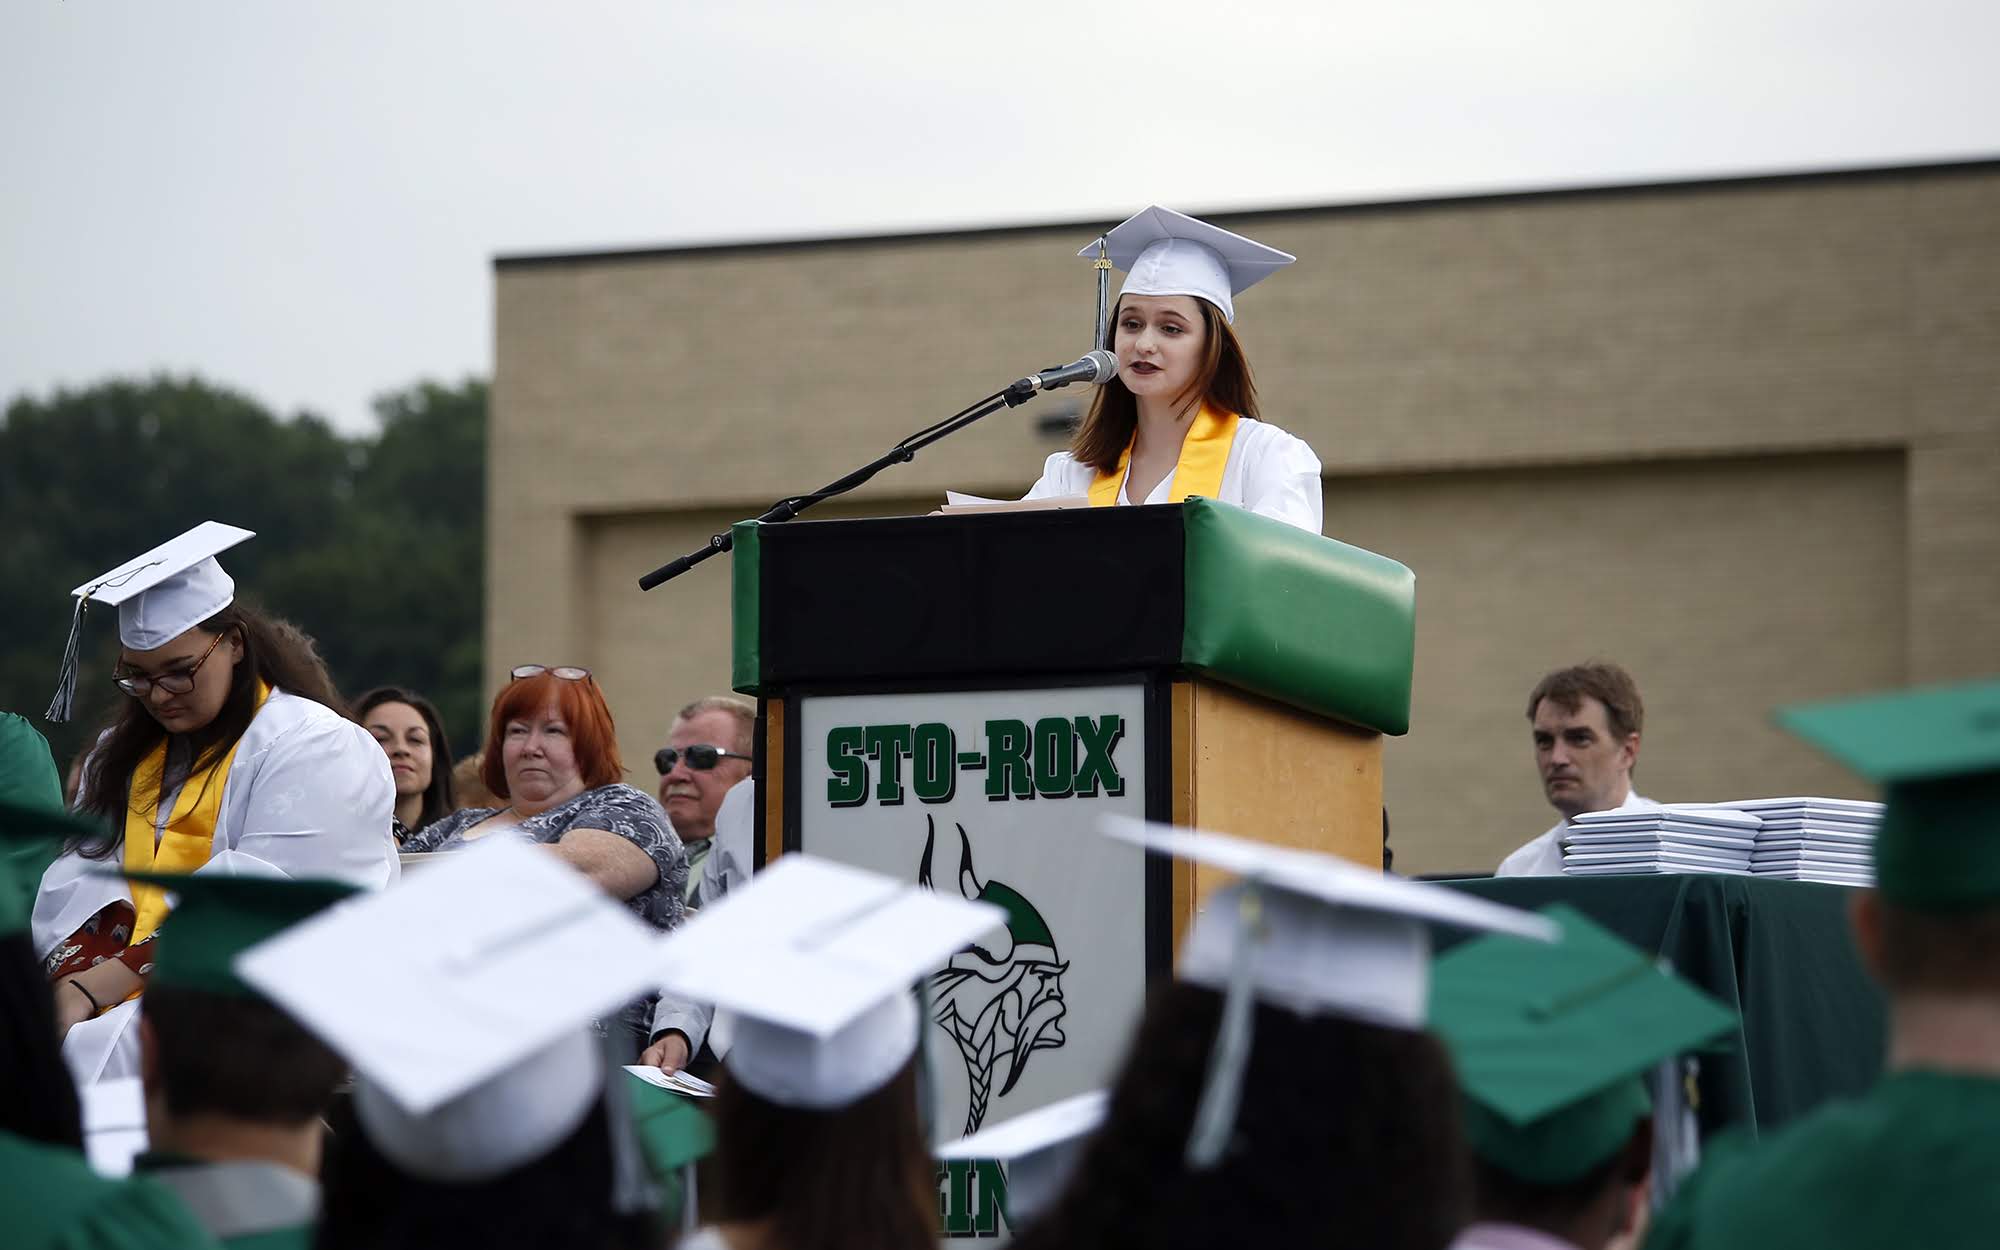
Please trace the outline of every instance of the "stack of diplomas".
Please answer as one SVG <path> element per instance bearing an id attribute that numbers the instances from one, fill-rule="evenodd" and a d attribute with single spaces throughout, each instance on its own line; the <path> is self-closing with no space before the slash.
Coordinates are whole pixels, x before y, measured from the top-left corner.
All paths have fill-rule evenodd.
<path id="1" fill-rule="evenodd" d="M 1751 871 L 1760 876 L 1864 886 L 1873 885 L 1872 844 L 1883 806 L 1877 802 L 1814 797 L 1796 797 L 1748 800 L 1727 805 L 1731 808 L 1753 813 L 1763 821 L 1751 858 Z"/>
<path id="2" fill-rule="evenodd" d="M 1625 809 L 1582 814 L 1573 818 L 1562 838 L 1564 874 L 1580 876 L 1704 872 L 1749 874 L 1761 823 L 1758 816 L 1717 806 L 1690 806 L 1647 809 Z"/>

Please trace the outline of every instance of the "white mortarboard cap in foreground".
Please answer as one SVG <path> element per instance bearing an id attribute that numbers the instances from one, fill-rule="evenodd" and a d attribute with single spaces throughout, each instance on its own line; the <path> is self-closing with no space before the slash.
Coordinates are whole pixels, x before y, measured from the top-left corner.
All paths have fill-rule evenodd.
<path id="1" fill-rule="evenodd" d="M 374 1145 L 410 1173 L 448 1182 L 492 1177 L 541 1156 L 573 1132 L 602 1093 L 604 1062 L 590 1022 L 653 990 L 659 935 L 559 858 L 512 835 L 495 835 L 382 892 L 352 898 L 243 953 L 236 972 L 343 1055 L 357 1069 L 356 1113 Z"/>
<path id="2" fill-rule="evenodd" d="M 1234 323 L 1232 297 L 1280 268 L 1295 262 L 1294 256 L 1164 207 L 1152 206 L 1131 217 L 1104 236 L 1111 263 L 1128 274 L 1120 295 L 1184 295 L 1206 299 L 1221 311 L 1227 321 Z M 1089 259 L 1098 253 L 1095 240 L 1077 254 Z"/>
<path id="3" fill-rule="evenodd" d="M 1000 908 L 944 895 L 871 872 L 802 854 L 787 854 L 742 887 L 713 902 L 662 944 L 661 984 L 674 993 L 735 1013 L 734 1034 L 725 1063 L 733 1077 L 762 1097 L 783 1106 L 824 1110 L 846 1106 L 881 1087 L 911 1058 L 924 1025 L 909 989 L 968 943 L 1005 923 Z"/>
<path id="4" fill-rule="evenodd" d="M 1218 1159 L 1231 1127 L 1250 1044 L 1251 1008 L 1255 999 L 1305 1015 L 1333 1015 L 1413 1031 L 1424 1028 L 1429 992 L 1431 924 L 1554 942 L 1560 929 L 1547 918 L 1437 886 L 1394 878 L 1323 854 L 1118 817 L 1105 817 L 1099 826 L 1108 835 L 1154 851 L 1221 868 L 1244 879 L 1213 894 L 1179 950 L 1178 978 L 1225 993 L 1222 1029 L 1211 1055 L 1210 1073 L 1189 1145 L 1189 1164 L 1206 1168 Z"/>
<path id="5" fill-rule="evenodd" d="M 936 1153 L 939 1160 L 996 1159 L 1007 1165 L 1008 1218 L 1014 1227 L 1021 1227 L 1047 1209 L 1063 1188 L 1085 1144 L 1104 1121 L 1109 1096 L 1105 1090 L 1094 1090 L 1067 1098 L 986 1128 L 941 1147 Z"/>
<path id="6" fill-rule="evenodd" d="M 67 721 L 73 702 L 83 617 L 92 602 L 118 606 L 120 642 L 130 650 L 143 651 L 161 647 L 234 602 L 234 582 L 214 557 L 255 535 L 253 531 L 209 520 L 73 589 L 77 601 L 57 695 L 47 715 L 51 721 Z"/>

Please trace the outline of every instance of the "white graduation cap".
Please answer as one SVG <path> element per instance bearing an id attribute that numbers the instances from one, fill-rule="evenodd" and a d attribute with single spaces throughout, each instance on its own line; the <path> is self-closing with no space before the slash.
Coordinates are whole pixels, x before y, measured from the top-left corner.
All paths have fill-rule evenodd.
<path id="1" fill-rule="evenodd" d="M 653 990 L 660 940 L 653 929 L 551 853 L 511 836 L 496 835 L 386 890 L 345 901 L 241 954 L 235 971 L 343 1055 L 356 1068 L 355 1111 L 364 1131 L 381 1152 L 411 1174 L 454 1183 L 490 1178 L 544 1155 L 575 1131 L 602 1092 L 606 1064 L 589 1022 Z"/>
<path id="2" fill-rule="evenodd" d="M 1225 993 L 1223 1021 L 1189 1148 L 1190 1165 L 1205 1168 L 1218 1158 L 1231 1126 L 1248 1051 L 1252 1001 L 1259 1000 L 1305 1015 L 1334 1015 L 1412 1031 L 1424 1028 L 1429 995 L 1430 925 L 1442 925 L 1554 942 L 1560 929 L 1545 917 L 1437 886 L 1393 878 L 1323 854 L 1107 815 L 1099 824 L 1103 833 L 1158 853 L 1190 859 L 1237 874 L 1242 880 L 1214 893 L 1181 944 L 1178 978 Z"/>
<path id="3" fill-rule="evenodd" d="M 1120 294 L 1194 296 L 1211 302 L 1233 324 L 1233 296 L 1260 281 L 1275 270 L 1295 262 L 1294 256 L 1164 207 L 1152 206 L 1126 220 L 1103 237 L 1112 265 L 1128 273 Z M 1082 258 L 1096 257 L 1098 245 L 1095 240 L 1077 253 Z"/>
<path id="4" fill-rule="evenodd" d="M 914 1053 L 923 1026 L 910 987 L 976 938 L 1004 924 L 1001 908 L 944 895 L 854 867 L 789 853 L 744 886 L 711 903 L 661 945 L 661 982 L 670 992 L 728 1010 L 737 1016 L 725 1064 L 734 1078 L 759 1095 L 782 1106 L 825 1110 L 846 1106 L 888 1083 Z"/>
<path id="5" fill-rule="evenodd" d="M 255 535 L 253 531 L 209 520 L 79 586 L 70 593 L 77 599 L 56 696 L 46 716 L 50 721 L 68 721 L 73 705 L 83 618 L 92 602 L 118 606 L 120 642 L 134 652 L 161 647 L 234 602 L 234 582 L 214 557 Z"/>
<path id="6" fill-rule="evenodd" d="M 1067 1181 L 1086 1143 L 1104 1121 L 1109 1097 L 1105 1090 L 1094 1090 L 1063 1099 L 960 1138 L 936 1151 L 939 1160 L 994 1159 L 1006 1164 L 1008 1217 L 1014 1227 L 1021 1227 L 1047 1209 Z"/>

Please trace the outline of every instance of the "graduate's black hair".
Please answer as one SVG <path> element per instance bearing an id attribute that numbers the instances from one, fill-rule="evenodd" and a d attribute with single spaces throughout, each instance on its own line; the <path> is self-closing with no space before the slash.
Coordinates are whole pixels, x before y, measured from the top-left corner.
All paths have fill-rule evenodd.
<path id="1" fill-rule="evenodd" d="M 477 1247 L 482 1250 L 616 1250 L 659 1244 L 650 1214 L 623 1215 L 614 1210 L 614 1157 L 609 1114 L 599 1098 L 576 1131 L 545 1155 L 485 1181 L 457 1184 L 411 1176 L 370 1143 L 353 1112 L 352 1099 L 342 1098 L 329 1116 L 330 1134 L 322 1164 L 322 1217 L 314 1244 L 317 1250 L 434 1250 L 438 1247 Z"/>
<path id="2" fill-rule="evenodd" d="M 208 725 L 186 736 L 194 752 L 191 772 L 221 757 L 240 739 L 257 713 L 256 678 L 291 694 L 318 702 L 345 716 L 346 711 L 313 640 L 290 622 L 265 615 L 239 601 L 203 621 L 197 628 L 209 636 L 234 631 L 243 640 L 243 657 L 233 668 L 231 689 L 219 713 Z M 121 846 L 131 778 L 142 761 L 168 734 L 140 699 L 118 692 L 109 711 L 109 724 L 83 772 L 77 807 L 109 823 L 109 838 L 72 840 L 68 848 L 94 859 L 106 858 Z"/>
<path id="3" fill-rule="evenodd" d="M 1221 1016 L 1221 995 L 1180 981 L 1157 984 L 1111 1093 L 1106 1118 L 1057 1201 L 1013 1242 L 1021 1250 L 1065 1250 L 1127 1245 L 1156 1250 L 1213 1250 L 1218 1246 L 1352 1246 L 1380 1250 L 1444 1250 L 1465 1222 L 1470 1200 L 1469 1164 L 1461 1138 L 1456 1085 L 1445 1051 L 1430 1035 L 1326 1016 L 1308 1017 L 1259 1003 L 1233 1136 L 1215 1168 L 1192 1172 L 1183 1158 Z"/>
<path id="4" fill-rule="evenodd" d="M 42 1143 L 80 1149 L 83 1144 L 80 1105 L 71 1076 L 61 1056 L 51 986 L 26 931 L 0 936 L 0 1080 L 9 1092 L 0 1099 L 0 1132 Z"/>
<path id="5" fill-rule="evenodd" d="M 256 1123 L 286 1125 L 307 1122 L 322 1115 L 347 1071 L 344 1061 L 277 1006 L 261 999 L 163 984 L 146 990 L 141 1024 L 153 1037 L 154 1077 L 171 1116 L 218 1115 Z"/>
<path id="6" fill-rule="evenodd" d="M 823 1111 L 783 1107 L 745 1087 L 724 1068 L 716 1101 L 715 1202 L 711 1212 L 718 1221 L 768 1221 L 771 1244 L 791 1250 L 935 1250 L 940 1235 L 935 1170 L 918 1113 L 918 1057 L 913 1057 L 885 1085 L 845 1107 Z"/>

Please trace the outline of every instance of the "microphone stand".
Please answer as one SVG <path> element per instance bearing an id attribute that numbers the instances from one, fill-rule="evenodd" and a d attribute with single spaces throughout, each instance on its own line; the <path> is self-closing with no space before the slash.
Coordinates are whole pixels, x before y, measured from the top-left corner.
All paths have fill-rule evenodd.
<path id="1" fill-rule="evenodd" d="M 819 502 L 855 489 L 889 466 L 912 461 L 917 452 L 1004 407 L 1017 407 L 1038 392 L 1033 388 L 1023 388 L 1017 383 L 934 425 L 910 435 L 882 456 L 814 492 L 780 500 L 756 520 L 765 524 L 789 521 Z M 649 591 L 682 574 L 703 561 L 733 548 L 732 534 L 726 531 L 712 535 L 707 544 L 646 574 L 638 582 L 641 591 Z"/>

